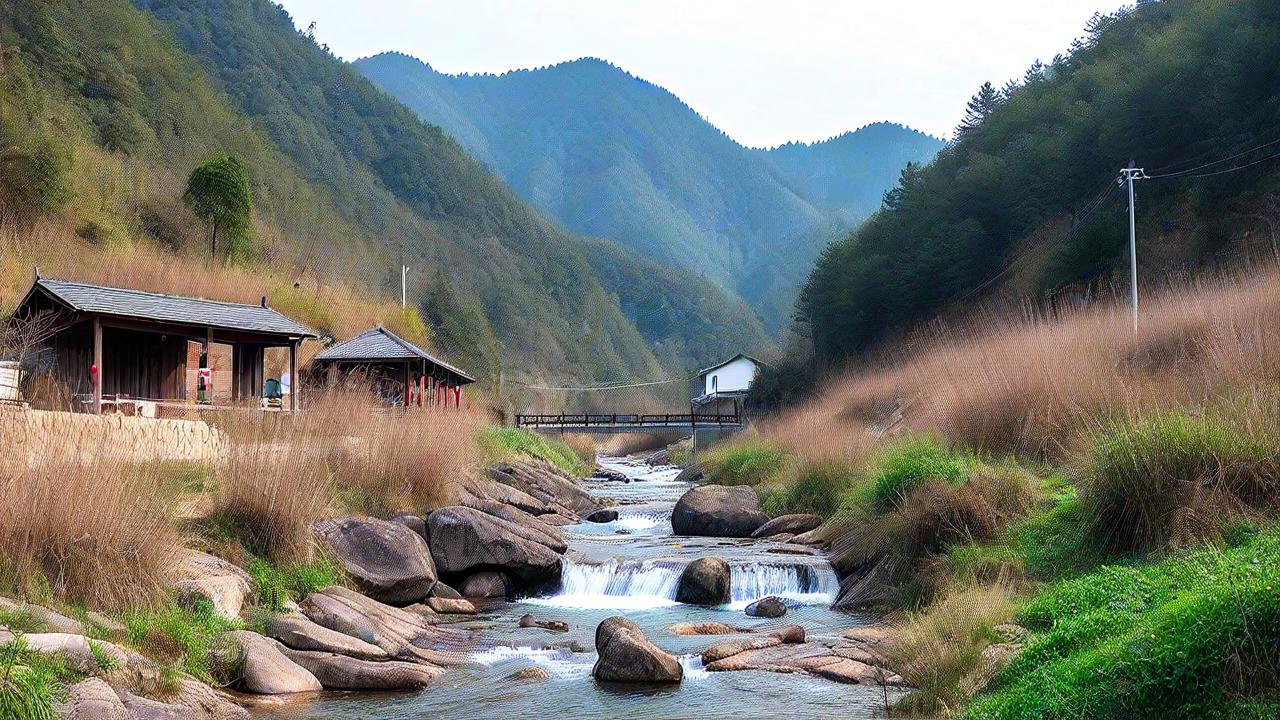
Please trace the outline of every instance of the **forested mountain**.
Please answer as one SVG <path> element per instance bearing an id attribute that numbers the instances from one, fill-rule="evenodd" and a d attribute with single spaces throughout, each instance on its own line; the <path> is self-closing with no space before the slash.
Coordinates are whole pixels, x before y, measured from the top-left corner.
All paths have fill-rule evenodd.
<path id="1" fill-rule="evenodd" d="M 1096 16 L 1068 52 L 1029 69 L 1024 78 L 1001 89 L 986 85 L 974 98 L 955 138 L 929 166 L 906 169 L 882 210 L 858 230 L 825 250 L 808 280 L 798 304 L 821 360 L 836 362 L 951 305 L 968 304 L 985 297 L 1039 298 L 1114 279 L 1114 291 L 1127 292 L 1128 233 L 1125 192 L 1114 183 L 1119 170 L 1133 160 L 1154 178 L 1138 182 L 1138 256 L 1142 281 L 1155 283 L 1175 269 L 1199 263 L 1278 257 L 1275 228 L 1280 227 L 1280 92 L 1280 5 L 1270 0 L 1148 0 L 1109 16 Z"/>
<path id="2" fill-rule="evenodd" d="M 928 159 L 939 143 L 900 126 L 876 126 L 814 146 L 789 146 L 773 151 L 744 149 L 669 92 L 604 61 L 588 58 L 534 70 L 513 71 L 499 75 L 447 75 L 414 58 L 389 52 L 354 63 L 371 80 L 458 140 L 472 155 L 503 177 L 515 192 L 578 232 L 614 239 L 669 266 L 684 267 L 740 294 L 773 331 L 785 321 L 795 292 L 821 246 L 866 217 L 907 161 Z"/>
<path id="3" fill-rule="evenodd" d="M 445 134 L 392 99 L 296 29 L 284 10 L 265 0 L 220 0 L 204 2 L 100 0 L 90 11 L 78 3 L 19 0 L 0 9 L 0 141 L 5 163 L 0 208 L 64 215 L 86 237 L 123 251 L 136 237 L 181 252 L 198 223 L 181 201 L 186 175 L 201 162 L 223 152 L 243 156 L 251 170 L 259 255 L 243 261 L 293 273 L 302 281 L 302 293 L 336 282 L 359 282 L 381 294 L 398 293 L 400 261 L 416 269 L 411 291 L 444 351 L 486 378 L 495 378 L 504 357 L 507 378 L 592 380 L 659 376 L 770 341 L 751 311 L 707 281 L 681 270 L 658 267 L 628 249 L 571 234 L 524 203 Z M 638 275 L 692 291 L 669 296 L 658 313 L 647 294 L 653 285 L 615 282 Z"/>

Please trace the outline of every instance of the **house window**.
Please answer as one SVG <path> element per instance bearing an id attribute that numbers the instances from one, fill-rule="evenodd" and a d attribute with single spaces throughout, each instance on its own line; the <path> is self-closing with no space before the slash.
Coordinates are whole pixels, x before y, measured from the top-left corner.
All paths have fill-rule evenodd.
<path id="1" fill-rule="evenodd" d="M 718 386 L 718 376 L 713 375 L 711 379 L 712 390 L 711 391 L 713 394 L 717 392 Z"/>

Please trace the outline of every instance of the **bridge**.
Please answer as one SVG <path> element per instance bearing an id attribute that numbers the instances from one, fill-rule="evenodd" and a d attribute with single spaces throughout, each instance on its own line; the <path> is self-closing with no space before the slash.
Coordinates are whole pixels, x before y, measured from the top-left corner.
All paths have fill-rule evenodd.
<path id="1" fill-rule="evenodd" d="M 605 433 L 638 432 L 667 429 L 689 430 L 708 429 L 722 429 L 733 430 L 742 428 L 742 418 L 735 408 L 734 414 L 691 413 L 677 414 L 521 414 L 515 415 L 515 427 L 536 430 L 547 430 L 584 433 Z"/>

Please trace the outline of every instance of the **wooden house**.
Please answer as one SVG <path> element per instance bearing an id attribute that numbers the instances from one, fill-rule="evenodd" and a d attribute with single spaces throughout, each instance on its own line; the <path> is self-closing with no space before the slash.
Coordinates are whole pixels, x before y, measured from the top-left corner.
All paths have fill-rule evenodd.
<path id="1" fill-rule="evenodd" d="M 462 387 L 475 382 L 474 378 L 464 371 L 429 353 L 383 327 L 375 327 L 355 337 L 326 349 L 312 359 L 309 370 L 312 376 L 323 376 L 335 373 L 346 375 L 356 373 L 365 375 L 373 382 L 383 402 L 389 405 L 451 405 L 462 407 Z"/>

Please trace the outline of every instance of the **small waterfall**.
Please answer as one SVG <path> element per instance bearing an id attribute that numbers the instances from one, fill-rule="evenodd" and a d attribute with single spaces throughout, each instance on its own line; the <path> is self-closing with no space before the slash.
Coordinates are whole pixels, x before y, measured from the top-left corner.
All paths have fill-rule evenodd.
<path id="1" fill-rule="evenodd" d="M 532 599 L 528 602 L 564 607 L 593 608 L 644 609 L 674 605 L 679 579 L 687 561 L 666 559 L 628 560 L 615 559 L 602 563 L 585 563 L 566 558 L 563 565 L 561 591 L 554 596 Z M 731 564 L 731 606 L 739 608 L 756 600 L 771 595 L 801 603 L 830 603 L 838 590 L 838 579 L 827 564 L 790 564 L 753 562 L 744 564 Z"/>

